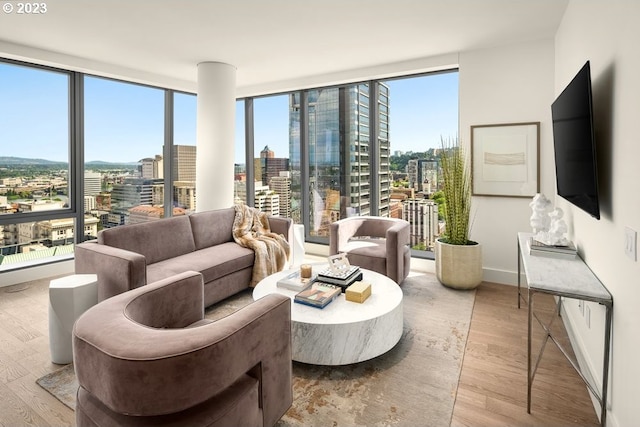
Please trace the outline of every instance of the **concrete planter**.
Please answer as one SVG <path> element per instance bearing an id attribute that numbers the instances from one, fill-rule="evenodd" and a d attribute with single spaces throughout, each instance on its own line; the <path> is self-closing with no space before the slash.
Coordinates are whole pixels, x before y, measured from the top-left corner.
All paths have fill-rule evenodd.
<path id="1" fill-rule="evenodd" d="M 480 244 L 468 245 L 453 245 L 444 243 L 437 239 L 435 249 L 435 260 L 436 274 L 439 281 L 445 286 L 457 289 L 474 289 L 482 282 L 482 248 Z"/>

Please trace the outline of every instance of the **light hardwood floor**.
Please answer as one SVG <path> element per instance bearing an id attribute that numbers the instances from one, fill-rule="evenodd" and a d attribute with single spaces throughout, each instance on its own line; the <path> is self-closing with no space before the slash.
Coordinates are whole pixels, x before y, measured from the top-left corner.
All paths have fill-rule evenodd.
<path id="1" fill-rule="evenodd" d="M 555 426 L 574 425 L 587 426 L 599 424 L 584 385 L 553 344 L 548 346 L 535 383 L 532 415 L 526 414 L 526 354 L 527 322 L 526 309 L 516 309 L 516 287 L 484 283 L 478 288 L 451 426 Z M 48 342 L 48 279 L 0 289 L 0 426 L 75 426 L 74 413 L 35 383 L 37 378 L 61 367 L 50 362 Z M 553 314 L 553 301 L 549 299 L 537 306 L 547 314 Z"/>

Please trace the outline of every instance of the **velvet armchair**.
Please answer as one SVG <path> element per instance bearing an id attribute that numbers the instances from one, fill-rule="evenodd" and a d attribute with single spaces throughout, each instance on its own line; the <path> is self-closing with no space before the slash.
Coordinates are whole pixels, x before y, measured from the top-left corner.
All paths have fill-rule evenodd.
<path id="1" fill-rule="evenodd" d="M 290 299 L 279 295 L 269 295 L 217 321 L 204 319 L 203 279 L 201 274 L 190 271 L 126 292 L 103 301 L 86 311 L 76 322 L 73 333 L 74 365 L 79 385 L 76 413 L 77 426 L 231 426 L 273 426 L 292 404 Z"/>
<path id="2" fill-rule="evenodd" d="M 367 216 L 349 217 L 330 224 L 330 240 L 329 251 L 331 256 L 340 253 L 346 253 L 350 264 L 354 265 L 383 274 L 400 284 L 408 275 L 410 269 L 409 222 L 399 219 Z"/>

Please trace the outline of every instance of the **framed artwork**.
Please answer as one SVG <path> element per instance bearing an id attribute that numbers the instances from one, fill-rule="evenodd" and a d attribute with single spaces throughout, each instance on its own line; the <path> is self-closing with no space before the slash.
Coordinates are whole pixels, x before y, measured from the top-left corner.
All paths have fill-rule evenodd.
<path id="1" fill-rule="evenodd" d="M 539 192 L 539 132 L 540 122 L 497 124 L 471 126 L 471 152 L 472 194 L 478 196 L 525 197 L 530 198 Z"/>

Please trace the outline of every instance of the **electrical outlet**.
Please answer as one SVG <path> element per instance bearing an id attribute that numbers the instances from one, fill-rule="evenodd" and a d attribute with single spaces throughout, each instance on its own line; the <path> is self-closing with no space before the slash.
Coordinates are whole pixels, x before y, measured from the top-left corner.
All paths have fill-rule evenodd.
<path id="1" fill-rule="evenodd" d="M 625 253 L 631 260 L 636 261 L 637 259 L 637 232 L 626 225 L 625 230 Z"/>
<path id="2" fill-rule="evenodd" d="M 590 310 L 591 312 L 589 305 L 586 305 L 585 308 L 585 320 L 587 328 L 591 329 L 590 328 Z"/>

